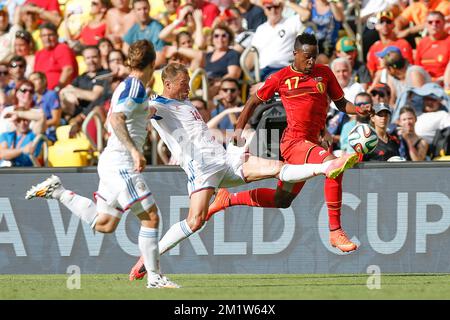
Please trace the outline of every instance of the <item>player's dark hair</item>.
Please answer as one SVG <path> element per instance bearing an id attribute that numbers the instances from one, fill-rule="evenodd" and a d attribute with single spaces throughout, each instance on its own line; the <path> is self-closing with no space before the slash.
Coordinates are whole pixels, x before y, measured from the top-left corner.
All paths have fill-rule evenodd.
<path id="1" fill-rule="evenodd" d="M 161 74 L 161 78 L 164 84 L 165 80 L 171 80 L 175 78 L 178 74 L 182 73 L 189 74 L 188 70 L 183 64 L 177 63 L 170 63 L 165 67 L 164 67 Z"/>
<path id="2" fill-rule="evenodd" d="M 148 65 L 152 64 L 156 59 L 156 53 L 153 44 L 147 40 L 138 40 L 131 45 L 128 52 L 128 56 L 125 64 L 132 69 L 136 69 L 141 70 L 145 69 Z"/>
<path id="3" fill-rule="evenodd" d="M 318 43 L 316 38 L 314 34 L 304 32 L 296 37 L 294 45 L 294 50 L 297 50 L 301 48 L 303 44 L 304 45 L 311 45 L 316 46 Z"/>

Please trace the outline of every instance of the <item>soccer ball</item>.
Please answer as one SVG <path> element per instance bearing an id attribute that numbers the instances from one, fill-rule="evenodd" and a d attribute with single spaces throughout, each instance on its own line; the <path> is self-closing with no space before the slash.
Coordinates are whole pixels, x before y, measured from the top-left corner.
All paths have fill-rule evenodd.
<path id="1" fill-rule="evenodd" d="M 371 153 L 376 147 L 378 142 L 378 138 L 376 132 L 372 127 L 367 124 L 359 124 L 352 129 L 349 133 L 348 138 L 348 143 L 356 152 L 364 154 Z"/>

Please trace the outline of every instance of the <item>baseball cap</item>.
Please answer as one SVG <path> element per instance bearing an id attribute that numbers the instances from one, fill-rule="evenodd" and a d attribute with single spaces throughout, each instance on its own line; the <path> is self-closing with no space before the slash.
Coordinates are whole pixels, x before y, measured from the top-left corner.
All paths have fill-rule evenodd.
<path id="1" fill-rule="evenodd" d="M 386 19 L 392 21 L 394 20 L 394 15 L 392 11 L 388 10 L 383 10 L 385 11 L 382 11 L 377 14 L 377 19 L 379 23 L 381 20 L 382 19 Z"/>
<path id="2" fill-rule="evenodd" d="M 345 36 L 340 39 L 339 40 L 336 45 L 336 50 L 339 51 L 344 52 L 348 52 L 356 50 L 357 48 L 354 40 L 349 37 Z"/>
<path id="3" fill-rule="evenodd" d="M 264 5 L 269 4 L 274 4 L 274 2 L 280 2 L 276 0 L 263 0 L 262 4 Z"/>
<path id="4" fill-rule="evenodd" d="M 384 83 L 377 83 L 373 89 L 372 89 L 370 93 L 372 94 L 376 92 L 381 93 L 383 93 L 385 97 L 386 96 L 390 95 L 391 91 L 388 85 Z"/>
<path id="5" fill-rule="evenodd" d="M 394 46 L 388 46 L 383 49 L 383 50 L 376 53 L 376 57 L 377 56 L 381 58 L 384 58 L 388 53 L 392 52 L 396 52 L 402 56 L 401 51 L 398 47 Z"/>
<path id="6" fill-rule="evenodd" d="M 373 108 L 376 114 L 377 114 L 382 111 L 385 110 L 387 110 L 391 115 L 392 113 L 392 112 L 389 106 L 383 103 L 380 103 L 375 105 L 374 104 Z"/>

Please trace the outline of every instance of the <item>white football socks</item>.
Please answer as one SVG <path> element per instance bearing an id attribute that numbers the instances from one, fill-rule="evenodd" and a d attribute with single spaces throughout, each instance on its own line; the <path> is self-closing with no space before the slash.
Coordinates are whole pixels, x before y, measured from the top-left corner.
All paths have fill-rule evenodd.
<path id="1" fill-rule="evenodd" d="M 159 250 L 160 254 L 162 254 L 174 247 L 180 242 L 188 237 L 194 233 L 192 231 L 188 225 L 186 220 L 183 220 L 174 224 L 170 228 L 159 242 Z"/>
<path id="2" fill-rule="evenodd" d="M 282 181 L 293 183 L 304 181 L 308 179 L 318 175 L 323 174 L 330 164 L 330 161 L 326 161 L 328 162 L 317 164 L 305 164 L 301 165 L 285 164 L 281 169 L 279 175 L 279 179 Z"/>
<path id="3" fill-rule="evenodd" d="M 138 244 L 141 254 L 143 257 L 146 270 L 151 273 L 151 272 L 159 274 L 159 261 L 158 238 L 158 229 L 154 228 L 148 228 L 141 226 L 138 239 Z"/>
<path id="4" fill-rule="evenodd" d="M 53 192 L 52 197 L 58 200 L 68 208 L 71 212 L 90 225 L 94 229 L 97 218 L 97 209 L 95 203 L 91 200 L 85 197 L 80 196 L 69 190 L 63 189 L 65 188 L 61 186 Z"/>

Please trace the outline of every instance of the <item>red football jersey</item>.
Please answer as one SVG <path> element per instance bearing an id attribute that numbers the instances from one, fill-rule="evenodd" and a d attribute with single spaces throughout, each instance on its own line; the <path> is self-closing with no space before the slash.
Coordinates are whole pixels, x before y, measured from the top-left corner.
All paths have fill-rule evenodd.
<path id="1" fill-rule="evenodd" d="M 269 100 L 278 91 L 284 107 L 286 111 L 287 123 L 287 128 L 284 135 L 284 140 L 293 137 L 307 140 L 317 143 L 320 132 L 325 126 L 326 118 L 329 105 L 328 96 L 334 101 L 339 100 L 344 97 L 344 93 L 332 71 L 328 66 L 317 64 L 309 75 L 294 70 L 290 65 L 269 76 L 262 87 L 257 92 L 257 97 L 263 101 Z"/>

